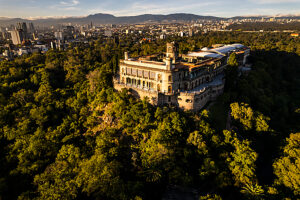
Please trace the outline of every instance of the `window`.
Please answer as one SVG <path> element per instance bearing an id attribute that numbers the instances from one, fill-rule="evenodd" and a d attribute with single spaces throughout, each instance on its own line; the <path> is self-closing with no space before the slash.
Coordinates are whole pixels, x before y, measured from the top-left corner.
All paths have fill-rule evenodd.
<path id="1" fill-rule="evenodd" d="M 144 71 L 144 77 L 147 78 L 149 77 L 149 71 Z"/>
<path id="2" fill-rule="evenodd" d="M 159 73 L 157 78 L 159 82 L 161 79 L 161 74 L 160 75 Z"/>
<path id="3" fill-rule="evenodd" d="M 138 75 L 139 77 L 143 77 L 143 71 L 142 70 L 138 70 Z"/>
<path id="4" fill-rule="evenodd" d="M 126 73 L 129 75 L 131 75 L 131 68 L 127 68 Z"/>
<path id="5" fill-rule="evenodd" d="M 132 75 L 137 75 L 137 69 L 132 69 Z"/>
<path id="6" fill-rule="evenodd" d="M 171 74 L 168 78 L 168 81 L 171 82 L 172 82 L 172 78 Z"/>
<path id="7" fill-rule="evenodd" d="M 172 86 L 168 86 L 168 93 L 171 93 L 172 91 Z"/>
<path id="8" fill-rule="evenodd" d="M 185 83 L 184 85 L 184 89 L 187 90 L 188 90 L 188 83 Z"/>
<path id="9" fill-rule="evenodd" d="M 150 83 L 150 88 L 153 89 L 154 84 L 151 82 Z"/>
<path id="10" fill-rule="evenodd" d="M 192 103 L 192 100 L 188 99 L 186 99 L 187 104 L 188 103 Z"/>
<path id="11" fill-rule="evenodd" d="M 154 72 L 150 72 L 150 79 L 153 79 L 154 81 L 156 74 L 155 72 Z"/>
<path id="12" fill-rule="evenodd" d="M 159 84 L 157 86 L 157 91 L 160 92 L 161 90 L 161 88 Z"/>
<path id="13" fill-rule="evenodd" d="M 124 68 L 122 68 L 122 74 L 124 74 Z"/>

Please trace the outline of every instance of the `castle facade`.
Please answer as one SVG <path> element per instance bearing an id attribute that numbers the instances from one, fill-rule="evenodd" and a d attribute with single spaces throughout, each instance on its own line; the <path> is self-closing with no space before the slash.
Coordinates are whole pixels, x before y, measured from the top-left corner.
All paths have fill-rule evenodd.
<path id="1" fill-rule="evenodd" d="M 136 58 L 130 58 L 128 53 L 125 52 L 125 59 L 120 61 L 120 69 L 118 78 L 114 82 L 115 89 L 120 90 L 124 88 L 130 89 L 135 96 L 139 98 L 149 97 L 150 103 L 157 105 L 163 105 L 165 104 L 174 105 L 185 110 L 197 111 L 203 108 L 208 102 L 213 101 L 221 94 L 223 93 L 225 81 L 224 76 L 224 68 L 226 67 L 228 58 L 232 52 L 236 53 L 240 65 L 244 65 L 248 56 L 250 55 L 250 49 L 240 44 L 224 45 L 220 45 L 216 48 L 204 48 L 198 51 L 182 55 L 178 55 L 178 46 L 174 43 L 167 43 L 167 50 L 165 54 L 148 56 Z"/>

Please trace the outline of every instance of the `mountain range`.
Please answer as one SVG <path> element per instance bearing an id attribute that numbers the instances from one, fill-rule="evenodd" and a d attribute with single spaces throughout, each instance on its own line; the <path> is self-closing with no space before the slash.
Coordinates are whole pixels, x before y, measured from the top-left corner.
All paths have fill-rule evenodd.
<path id="1" fill-rule="evenodd" d="M 117 17 L 113 15 L 109 14 L 97 13 L 99 14 L 95 14 L 82 17 L 72 17 L 50 18 L 25 19 L 19 18 L 12 18 L 0 17 L 0 25 L 6 25 L 15 24 L 19 22 L 28 22 L 26 23 L 32 22 L 37 25 L 56 25 L 65 23 L 80 24 L 87 24 L 92 22 L 94 24 L 133 24 L 149 22 L 162 22 L 182 21 L 211 20 L 234 19 L 240 19 L 247 18 L 258 19 L 263 16 L 239 16 L 231 18 L 224 18 L 212 16 L 204 16 L 192 14 L 180 13 L 165 15 L 157 15 L 147 14 L 135 16 L 123 16 Z M 285 18 L 300 19 L 300 16 L 296 15 L 292 16 L 281 16 L 277 18 Z"/>

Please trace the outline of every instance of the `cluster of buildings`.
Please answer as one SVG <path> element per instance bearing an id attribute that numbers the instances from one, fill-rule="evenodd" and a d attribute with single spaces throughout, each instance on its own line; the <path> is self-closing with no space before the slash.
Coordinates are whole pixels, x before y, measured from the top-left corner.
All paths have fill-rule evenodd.
<path id="1" fill-rule="evenodd" d="M 0 60 L 5 59 L 10 60 L 18 56 L 23 56 L 21 55 L 39 52 L 43 53 L 46 52 L 50 49 L 64 49 L 68 47 L 72 43 L 78 41 L 88 42 L 85 37 L 80 35 L 80 30 L 78 30 L 73 26 L 48 27 L 36 28 L 33 23 L 27 23 L 23 22 L 16 25 L 12 25 L 7 27 L 0 27 L 0 50 L 5 49 L 0 52 Z"/>
<path id="2" fill-rule="evenodd" d="M 21 56 L 25 54 L 36 52 L 45 52 L 49 49 L 66 49 L 71 44 L 77 44 L 75 43 L 85 44 L 100 37 L 105 38 L 112 38 L 116 41 L 118 41 L 122 38 L 129 37 L 137 43 L 142 43 L 147 41 L 164 40 L 175 36 L 186 37 L 190 37 L 196 34 L 204 34 L 213 31 L 228 31 L 232 24 L 237 24 L 247 22 L 267 22 L 290 23 L 300 21 L 295 19 L 248 17 L 244 18 L 237 18 L 213 20 L 201 20 L 186 22 L 175 21 L 173 22 L 155 22 L 149 21 L 139 24 L 110 24 L 94 25 L 93 22 L 84 25 L 67 23 L 54 26 L 39 26 L 35 27 L 33 23 L 27 23 L 23 22 L 16 25 L 12 25 L 4 27 L 0 27 L 0 59 L 12 59 L 17 56 Z M 292 37 L 298 37 L 298 33 L 292 33 Z"/>
<path id="3" fill-rule="evenodd" d="M 183 37 L 193 36 L 196 33 L 201 31 L 202 24 L 190 23 L 192 24 L 179 23 L 159 24 L 155 23 L 141 24 L 134 24 L 130 25 L 124 24 L 116 25 L 112 24 L 108 25 L 100 25 L 96 26 L 92 23 L 85 25 L 77 25 L 65 24 L 56 26 L 44 27 L 36 27 L 31 23 L 22 22 L 15 25 L 0 28 L 0 49 L 6 49 L 0 53 L 0 59 L 13 59 L 14 57 L 37 52 L 45 52 L 51 49 L 58 49 L 62 50 L 68 48 L 69 44 L 83 43 L 87 43 L 100 37 L 108 38 L 118 40 L 123 37 L 130 37 L 138 43 L 148 41 L 163 40 L 175 35 Z"/>
<path id="4" fill-rule="evenodd" d="M 185 54 L 179 54 L 177 45 L 174 43 L 167 43 L 167 48 L 166 53 L 135 58 L 130 58 L 128 52 L 125 52 L 124 59 L 120 61 L 120 69 L 118 77 L 115 78 L 114 83 L 115 89 L 120 90 L 123 88 L 129 89 L 136 97 L 141 98 L 147 97 L 152 104 L 157 105 L 173 105 L 185 110 L 197 111 L 204 107 L 207 103 L 216 99 L 223 91 L 225 82 L 224 75 L 224 69 L 227 65 L 227 61 L 231 53 L 235 53 L 237 57 L 240 66 L 245 65 L 250 54 L 250 49 L 242 44 L 218 45 L 213 48 L 204 48 L 198 51 Z"/>

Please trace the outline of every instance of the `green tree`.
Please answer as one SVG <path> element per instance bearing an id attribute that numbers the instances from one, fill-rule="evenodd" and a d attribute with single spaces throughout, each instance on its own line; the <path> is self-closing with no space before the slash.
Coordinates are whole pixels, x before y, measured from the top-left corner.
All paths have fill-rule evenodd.
<path id="1" fill-rule="evenodd" d="M 225 144 L 226 143 L 230 144 L 233 148 L 233 152 L 230 153 L 230 157 L 228 157 L 226 161 L 231 172 L 232 172 L 234 181 L 236 186 L 238 186 L 242 187 L 250 184 L 251 185 L 257 183 L 257 179 L 255 173 L 255 169 L 256 167 L 255 162 L 257 158 L 257 156 L 256 152 L 252 150 L 250 146 L 250 142 L 248 140 L 244 140 L 240 141 L 237 137 L 236 134 L 229 131 L 224 131 L 225 140 Z"/>
<path id="2" fill-rule="evenodd" d="M 237 57 L 235 53 L 231 53 L 228 59 L 227 64 L 232 67 L 237 67 L 238 65 Z"/>
<path id="3" fill-rule="evenodd" d="M 276 183 L 278 184 L 282 184 L 287 187 L 291 189 L 294 193 L 295 195 L 299 195 L 300 193 L 300 139 L 300 133 L 294 133 L 296 134 L 291 134 L 289 138 L 286 139 L 287 145 L 284 147 L 283 152 L 283 156 L 275 161 L 273 165 L 274 169 L 274 172 L 277 177 Z"/>
<path id="4" fill-rule="evenodd" d="M 78 192 L 78 185 L 75 178 L 76 178 L 78 171 L 78 164 L 81 157 L 79 148 L 72 145 L 64 145 L 60 150 L 54 163 L 50 164 L 45 170 L 42 174 L 35 176 L 34 182 L 37 186 L 38 196 L 39 199 L 76 199 Z"/>

